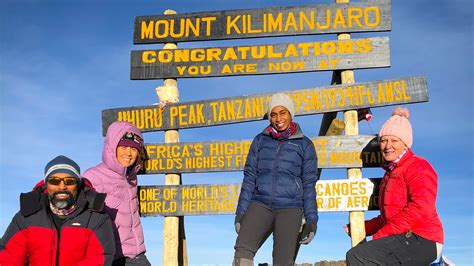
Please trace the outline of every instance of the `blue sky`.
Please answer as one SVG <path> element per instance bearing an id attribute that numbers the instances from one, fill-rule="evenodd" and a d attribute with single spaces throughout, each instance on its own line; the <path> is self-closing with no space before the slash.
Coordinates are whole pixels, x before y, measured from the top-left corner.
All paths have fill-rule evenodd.
<path id="1" fill-rule="evenodd" d="M 42 178 L 44 165 L 56 155 L 65 154 L 80 163 L 82 171 L 100 162 L 103 140 L 101 133 L 101 109 L 152 104 L 158 102 L 153 88 L 162 85 L 162 80 L 134 81 L 129 80 L 130 50 L 159 49 L 161 45 L 133 45 L 133 16 L 162 14 L 165 9 L 174 9 L 179 13 L 320 3 L 330 3 L 334 1 L 239 1 L 235 0 L 181 1 L 107 1 L 39 1 L 7 0 L 0 3 L 0 229 L 2 235 L 19 206 L 18 195 L 29 190 Z M 474 240 L 473 197 L 473 99 L 473 35 L 472 2 L 468 0 L 417 0 L 392 2 L 392 32 L 353 34 L 353 38 L 364 36 L 390 36 L 391 68 L 355 70 L 355 80 L 360 82 L 418 75 L 426 75 L 428 82 L 430 102 L 409 106 L 414 133 L 414 152 L 430 161 L 438 173 L 439 183 L 437 206 L 445 231 L 444 253 L 458 265 L 472 265 Z M 190 79 L 178 80 L 181 102 L 197 100 L 329 85 L 331 72 Z M 185 224 L 190 265 L 227 265 L 231 263 L 236 235 L 233 229 L 233 215 L 185 217 Z M 348 213 L 320 213 L 317 237 L 310 245 L 301 248 L 297 262 L 314 262 L 326 259 L 342 259 L 350 246 L 350 241 L 341 228 L 348 219 Z M 236 140 L 253 138 L 266 124 L 262 121 L 225 126 L 180 130 L 180 141 Z M 162 265 L 163 217 L 142 218 L 148 257 L 154 265 Z M 203 47 L 329 39 L 336 39 L 335 35 L 306 36 L 183 43 L 178 47 Z M 183 174 L 183 184 L 235 183 L 242 180 L 242 172 L 229 173 Z M 372 108 L 374 116 L 371 122 L 360 122 L 360 134 L 375 134 L 389 115 L 392 107 Z M 317 135 L 322 115 L 296 117 L 306 135 Z M 272 242 L 270 238 L 255 257 L 256 262 L 271 262 L 271 250 Z M 164 183 L 164 175 L 140 176 L 139 183 L 145 185 L 159 185 Z M 324 170 L 321 179 L 347 178 L 345 170 Z M 146 142 L 163 142 L 163 132 L 145 133 Z M 363 169 L 363 177 L 381 177 L 383 173 L 380 169 Z M 375 216 L 377 212 L 366 212 L 366 219 Z"/>

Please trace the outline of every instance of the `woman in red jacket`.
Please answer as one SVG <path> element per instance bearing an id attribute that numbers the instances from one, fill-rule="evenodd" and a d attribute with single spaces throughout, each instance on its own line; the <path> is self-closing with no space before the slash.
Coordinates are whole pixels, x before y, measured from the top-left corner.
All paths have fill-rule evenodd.
<path id="1" fill-rule="evenodd" d="M 379 199 L 380 215 L 364 223 L 367 236 L 373 235 L 373 240 L 358 245 L 347 252 L 346 257 L 347 265 L 428 265 L 437 258 L 440 252 L 444 238 L 442 225 L 436 210 L 437 174 L 429 163 L 424 159 L 414 155 L 411 149 L 413 138 L 408 109 L 398 108 L 393 111 L 391 118 L 386 121 L 379 132 L 379 142 L 381 151 L 385 160 L 383 167 L 386 171 L 379 188 Z M 344 230 L 349 231 L 346 225 Z"/>

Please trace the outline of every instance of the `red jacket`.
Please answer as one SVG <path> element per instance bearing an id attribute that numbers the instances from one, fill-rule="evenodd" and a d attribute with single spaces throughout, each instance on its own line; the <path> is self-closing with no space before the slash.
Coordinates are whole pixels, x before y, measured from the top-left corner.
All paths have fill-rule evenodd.
<path id="1" fill-rule="evenodd" d="M 49 208 L 49 201 L 47 196 L 44 192 L 45 184 L 28 193 L 20 194 L 20 211 L 15 215 L 0 242 L 0 265 L 25 265 L 25 260 L 30 265 L 58 265 L 62 266 L 79 265 L 111 265 L 115 252 L 115 246 L 112 223 L 108 215 L 102 211 L 104 204 L 105 195 L 96 192 L 86 186 L 79 191 L 77 202 L 77 210 L 62 224 L 60 238 L 52 220 Z"/>
<path id="2" fill-rule="evenodd" d="M 436 210 L 437 180 L 437 175 L 431 165 L 424 159 L 414 155 L 412 151 L 408 150 L 398 163 L 394 170 L 386 172 L 380 184 L 378 201 L 381 214 L 374 218 L 365 222 L 365 227 L 367 235 L 373 235 L 373 239 L 404 233 L 410 230 L 414 233 L 432 241 L 440 243 L 444 243 L 444 235 L 442 225 Z"/>

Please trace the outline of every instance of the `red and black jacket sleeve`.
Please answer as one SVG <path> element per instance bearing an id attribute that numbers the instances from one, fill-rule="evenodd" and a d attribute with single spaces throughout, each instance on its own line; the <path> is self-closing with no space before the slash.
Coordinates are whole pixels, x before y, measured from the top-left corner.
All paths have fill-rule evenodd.
<path id="1" fill-rule="evenodd" d="M 26 258 L 28 246 L 28 242 L 24 219 L 19 211 L 14 217 L 8 227 L 5 233 L 0 241 L 0 265 L 25 265 Z"/>

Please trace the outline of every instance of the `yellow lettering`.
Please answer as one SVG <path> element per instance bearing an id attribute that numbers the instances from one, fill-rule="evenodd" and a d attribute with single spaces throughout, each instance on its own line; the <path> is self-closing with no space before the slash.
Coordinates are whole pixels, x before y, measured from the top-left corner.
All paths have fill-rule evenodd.
<path id="1" fill-rule="evenodd" d="M 158 20 L 155 24 L 155 37 L 158 38 L 164 38 L 168 37 L 169 28 L 169 24 L 168 21 L 164 20 Z M 160 24 L 163 25 L 163 32 L 161 35 L 160 32 Z"/>
<path id="2" fill-rule="evenodd" d="M 338 43 L 338 54 L 346 54 L 346 53 L 350 54 L 354 52 L 353 46 L 353 42 L 350 40 L 339 40 Z"/>
<path id="3" fill-rule="evenodd" d="M 232 47 L 228 47 L 225 52 L 223 59 L 223 60 L 227 60 L 231 59 L 234 60 L 238 60 L 238 58 L 233 48 Z"/>
<path id="4" fill-rule="evenodd" d="M 170 109 L 170 126 L 173 127 L 174 125 L 174 121 L 176 120 L 174 120 L 178 115 L 178 108 L 175 106 L 171 106 Z"/>
<path id="5" fill-rule="evenodd" d="M 163 63 L 168 63 L 172 61 L 173 59 L 173 55 L 172 51 L 168 50 L 160 50 L 158 53 L 158 60 Z"/>
<path id="6" fill-rule="evenodd" d="M 321 60 L 318 66 L 320 69 L 324 69 L 328 68 L 328 65 L 326 61 L 325 60 Z"/>
<path id="7" fill-rule="evenodd" d="M 277 30 L 281 32 L 282 30 L 283 21 L 282 18 L 282 13 L 278 13 L 277 17 L 275 18 L 274 19 L 273 14 L 269 13 L 271 14 L 268 14 L 268 32 L 272 32 Z"/>
<path id="8" fill-rule="evenodd" d="M 337 9 L 336 12 L 334 19 L 333 28 L 336 28 L 340 26 L 340 27 L 345 28 L 347 27 L 345 23 L 345 19 L 343 14 L 342 13 L 341 9 Z"/>
<path id="9" fill-rule="evenodd" d="M 266 53 L 266 46 L 252 46 L 251 48 L 250 46 L 251 52 L 251 57 L 255 59 L 260 59 L 265 57 Z M 258 49 L 258 54 L 257 52 Z"/>
<path id="10" fill-rule="evenodd" d="M 323 25 L 319 22 L 316 23 L 317 28 L 323 30 L 328 29 L 330 27 L 330 23 L 331 13 L 330 9 L 327 9 L 326 12 L 326 25 Z"/>
<path id="11" fill-rule="evenodd" d="M 247 17 L 247 22 L 248 28 L 247 32 L 251 34 L 256 33 L 261 33 L 262 31 L 262 29 L 252 29 L 252 25 L 251 21 L 252 17 L 253 16 L 249 15 Z"/>
<path id="12" fill-rule="evenodd" d="M 312 9 L 310 12 L 310 17 L 309 19 L 303 11 L 300 11 L 299 15 L 300 19 L 300 28 L 303 29 L 305 28 L 304 23 L 306 23 L 306 24 L 310 30 L 314 30 L 314 23 L 315 19 L 314 16 L 314 12 Z"/>
<path id="13" fill-rule="evenodd" d="M 380 23 L 380 12 L 379 7 L 375 6 L 371 6 L 373 7 L 369 7 L 364 10 L 364 21 L 366 26 L 369 27 L 375 27 L 379 25 Z M 372 12 L 374 17 L 374 21 L 369 21 L 370 14 L 368 13 Z"/>
<path id="14" fill-rule="evenodd" d="M 236 26 L 237 21 L 241 18 L 241 15 L 239 15 L 232 19 L 231 16 L 227 16 L 226 30 L 226 34 L 229 35 L 231 34 L 231 29 L 233 29 L 237 34 L 241 34 L 241 32 L 237 25 Z"/>
<path id="15" fill-rule="evenodd" d="M 194 36 L 199 36 L 200 30 L 200 26 L 199 19 L 197 19 L 195 24 L 194 25 L 190 18 L 187 18 L 186 21 L 186 33 L 185 31 L 186 37 L 188 37 L 190 36 L 190 32 L 191 30 Z"/>
<path id="16" fill-rule="evenodd" d="M 185 70 L 186 70 L 187 66 L 178 66 L 175 68 L 177 68 L 179 75 L 183 75 Z"/>
<path id="17" fill-rule="evenodd" d="M 142 54 L 142 62 L 148 64 L 157 62 L 156 61 L 156 52 L 154 51 L 144 51 Z"/>
<path id="18" fill-rule="evenodd" d="M 298 51 L 297 53 L 296 48 L 294 44 L 289 44 L 286 50 L 284 58 L 292 56 L 295 57 L 299 56 L 298 55 Z"/>
<path id="19" fill-rule="evenodd" d="M 227 64 L 225 64 L 222 69 L 221 72 L 221 73 L 225 74 L 232 73 L 230 66 Z"/>
<path id="20" fill-rule="evenodd" d="M 354 24 L 358 24 L 356 25 L 361 28 L 363 27 L 360 21 L 360 19 L 362 16 L 362 12 L 361 8 L 348 8 L 347 12 L 348 16 L 348 24 L 349 28 L 352 28 Z"/>
<path id="21" fill-rule="evenodd" d="M 149 21 L 147 26 L 146 21 L 142 21 L 141 24 L 141 38 L 142 40 L 147 38 L 149 39 L 153 39 L 153 28 L 154 24 L 153 21 Z"/>
<path id="22" fill-rule="evenodd" d="M 179 33 L 176 33 L 175 31 L 177 27 L 175 25 L 175 20 L 171 20 L 170 23 L 171 32 L 170 33 L 171 37 L 175 38 L 179 38 L 183 36 L 185 31 L 184 27 L 185 25 L 185 21 L 181 19 L 180 22 L 179 31 L 180 29 Z"/>
<path id="23" fill-rule="evenodd" d="M 203 20 L 202 21 L 206 23 L 206 36 L 210 36 L 211 34 L 211 25 L 213 21 L 216 21 L 216 17 L 205 17 L 201 19 Z"/>
<path id="24" fill-rule="evenodd" d="M 372 51 L 372 44 L 370 39 L 360 39 L 356 40 L 356 45 L 358 46 L 357 51 L 360 53 L 367 53 Z"/>
<path id="25" fill-rule="evenodd" d="M 289 28 L 290 27 L 294 27 L 292 28 L 296 31 L 298 31 L 298 29 L 295 18 L 293 12 L 288 12 L 288 16 L 286 21 L 284 31 L 287 32 Z"/>
<path id="26" fill-rule="evenodd" d="M 322 45 L 321 49 L 323 53 L 328 54 L 332 54 L 336 53 L 337 49 L 336 43 L 332 42 L 324 42 Z"/>
<path id="27" fill-rule="evenodd" d="M 205 57 L 206 57 L 205 54 L 206 54 L 204 49 L 194 49 L 190 51 L 190 60 L 194 62 L 199 62 L 204 61 Z"/>
<path id="28" fill-rule="evenodd" d="M 246 64 L 246 72 L 249 73 L 256 73 L 257 71 L 257 64 L 255 63 L 253 64 Z"/>

